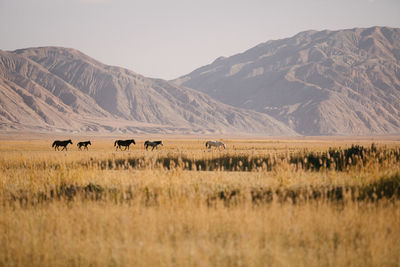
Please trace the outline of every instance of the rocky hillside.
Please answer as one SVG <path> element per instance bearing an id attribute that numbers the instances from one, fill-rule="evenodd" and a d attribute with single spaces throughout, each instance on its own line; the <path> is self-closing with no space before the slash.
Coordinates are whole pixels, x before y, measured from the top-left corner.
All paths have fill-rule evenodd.
<path id="1" fill-rule="evenodd" d="M 70 132 L 127 133 L 239 133 L 271 135 L 294 135 L 294 131 L 266 114 L 246 110 L 223 104 L 200 92 L 157 79 L 150 79 L 126 69 L 104 65 L 76 50 L 56 47 L 46 47 L 17 50 L 12 52 L 0 51 L 0 129 L 5 130 L 53 131 Z"/>
<path id="2" fill-rule="evenodd" d="M 178 85 L 194 88 L 228 104 L 269 114 L 301 134 L 308 135 L 360 135 L 394 133 L 400 133 L 400 29 L 384 27 L 374 27 L 365 29 L 353 29 L 334 31 L 308 31 L 300 33 L 290 38 L 263 43 L 242 53 L 227 58 L 221 57 L 209 65 L 200 68 L 174 81 Z"/>

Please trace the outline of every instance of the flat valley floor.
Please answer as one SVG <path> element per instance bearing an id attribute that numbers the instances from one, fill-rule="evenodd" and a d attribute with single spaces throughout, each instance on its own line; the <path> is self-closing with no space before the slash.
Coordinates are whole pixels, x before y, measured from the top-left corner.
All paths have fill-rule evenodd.
<path id="1" fill-rule="evenodd" d="M 283 138 L 178 136 L 133 136 L 137 144 L 124 151 L 117 151 L 113 145 L 116 139 L 132 139 L 130 136 L 95 137 L 91 136 L 23 135 L 1 134 L 0 139 L 0 266 L 400 266 L 400 136 L 370 137 L 302 137 L 287 139 Z M 67 151 L 54 151 L 50 144 L 55 140 L 73 139 Z M 153 151 L 145 151 L 143 144 L 146 139 L 163 140 L 164 145 Z M 227 145 L 225 150 L 207 149 L 204 142 L 208 140 L 221 140 Z M 91 140 L 88 151 L 79 151 L 76 143 Z"/>

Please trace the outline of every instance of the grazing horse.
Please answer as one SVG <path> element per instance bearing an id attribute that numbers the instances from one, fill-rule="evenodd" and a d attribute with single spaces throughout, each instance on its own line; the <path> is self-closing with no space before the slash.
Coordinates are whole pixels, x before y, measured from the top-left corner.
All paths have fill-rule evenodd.
<path id="1" fill-rule="evenodd" d="M 127 140 L 116 140 L 114 143 L 114 148 L 115 146 L 117 151 L 119 147 L 120 151 L 121 149 L 122 151 L 121 146 L 123 146 L 126 148 L 124 149 L 125 151 L 128 147 L 128 151 L 131 143 L 136 144 L 134 139 L 131 139 Z"/>
<path id="2" fill-rule="evenodd" d="M 146 150 L 148 150 L 149 145 L 150 146 L 152 147 L 152 151 L 155 149 L 153 148 L 158 148 L 156 147 L 160 145 L 164 146 L 163 145 L 162 141 L 152 141 L 146 140 L 148 141 L 145 141 L 144 145 Z"/>
<path id="3" fill-rule="evenodd" d="M 78 142 L 77 145 L 79 150 L 81 150 L 82 146 L 83 147 L 87 150 L 88 150 L 88 145 L 91 145 L 91 142 L 90 141 L 86 141 L 84 142 Z"/>
<path id="4" fill-rule="evenodd" d="M 222 147 L 222 148 L 226 149 L 226 145 L 223 142 L 219 141 L 207 141 L 205 145 L 206 147 L 206 148 L 210 149 L 211 147 L 215 147 L 219 149 Z"/>
<path id="5" fill-rule="evenodd" d="M 73 144 L 71 140 L 68 140 L 62 141 L 57 140 L 53 142 L 52 147 L 54 147 L 55 150 L 59 150 L 59 146 L 61 146 L 64 148 L 60 151 L 67 150 L 67 145 L 69 144 Z"/>

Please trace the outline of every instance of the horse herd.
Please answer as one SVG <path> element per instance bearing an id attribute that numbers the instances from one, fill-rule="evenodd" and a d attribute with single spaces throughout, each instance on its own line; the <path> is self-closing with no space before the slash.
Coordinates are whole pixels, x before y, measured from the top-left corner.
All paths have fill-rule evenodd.
<path id="1" fill-rule="evenodd" d="M 117 151 L 119 148 L 121 151 L 123 146 L 125 150 L 129 150 L 131 144 L 136 144 L 135 140 L 133 139 L 129 139 L 127 140 L 116 140 L 114 143 L 114 148 L 115 146 Z M 64 148 L 61 149 L 61 151 L 65 150 L 69 150 L 67 148 L 68 144 L 73 144 L 71 139 L 67 140 L 62 140 L 64 141 L 57 140 L 53 142 L 52 147 L 53 147 L 55 151 L 60 151 L 60 146 Z M 223 148 L 225 150 L 226 146 L 223 142 L 219 141 L 207 141 L 205 144 L 206 148 L 210 149 L 213 147 L 220 149 Z M 147 151 L 149 147 L 152 147 L 152 151 L 159 146 L 163 146 L 163 142 L 161 141 L 152 141 L 146 140 L 144 143 L 144 147 Z M 83 142 L 79 142 L 78 141 L 77 146 L 79 150 L 82 150 L 82 148 L 88 150 L 88 145 L 91 145 L 91 141 L 85 141 Z"/>

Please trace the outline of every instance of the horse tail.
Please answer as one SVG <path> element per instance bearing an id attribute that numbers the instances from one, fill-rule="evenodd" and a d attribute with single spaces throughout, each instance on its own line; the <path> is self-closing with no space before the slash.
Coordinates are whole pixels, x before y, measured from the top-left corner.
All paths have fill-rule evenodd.
<path id="1" fill-rule="evenodd" d="M 52 145 L 53 148 L 56 144 L 56 141 L 54 141 Z"/>
<path id="2" fill-rule="evenodd" d="M 114 148 L 117 144 L 118 140 L 117 139 L 114 143 Z"/>
<path id="3" fill-rule="evenodd" d="M 206 149 L 208 146 L 208 140 L 205 144 Z"/>

